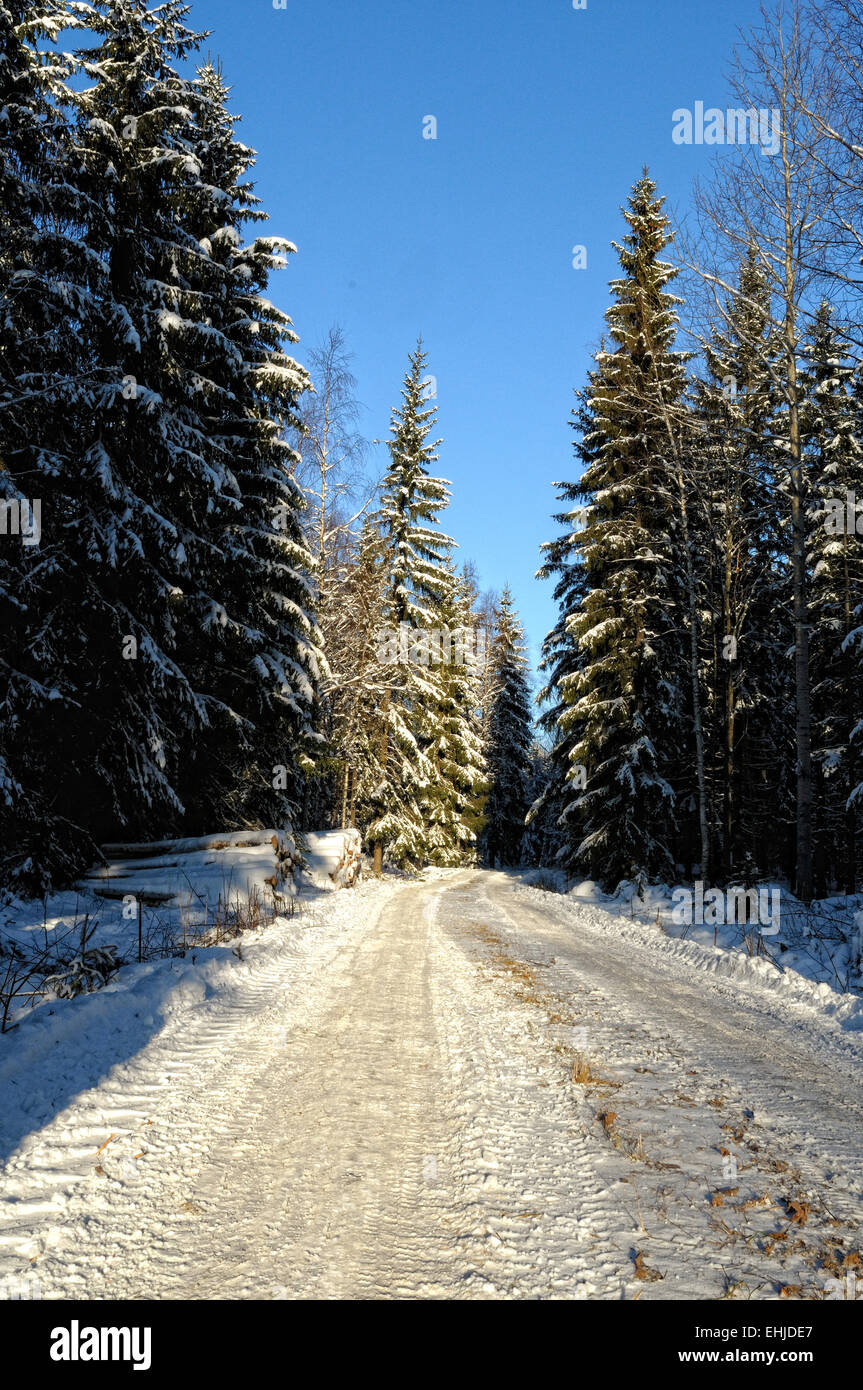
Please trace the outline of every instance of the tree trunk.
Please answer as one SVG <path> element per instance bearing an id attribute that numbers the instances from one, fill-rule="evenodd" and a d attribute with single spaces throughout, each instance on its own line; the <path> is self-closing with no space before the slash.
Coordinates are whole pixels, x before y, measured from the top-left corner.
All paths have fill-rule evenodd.
<path id="1" fill-rule="evenodd" d="M 856 683 L 851 651 L 843 651 L 842 658 L 844 673 L 844 696 L 847 748 L 845 790 L 845 848 L 843 872 L 845 894 L 852 895 L 856 894 L 857 874 L 856 844 L 857 840 L 857 816 L 855 808 L 848 803 L 857 784 L 855 748 L 853 733 L 857 723 L 855 704 Z M 844 601 L 844 629 L 846 634 L 852 630 L 854 609 L 851 593 L 847 526 L 843 536 Z"/>
<path id="2" fill-rule="evenodd" d="M 387 691 L 382 711 L 383 719 L 380 748 L 380 775 L 383 782 L 386 771 L 388 759 L 388 715 L 391 692 Z M 374 875 L 380 878 L 383 868 L 383 843 L 379 840 L 374 843 Z"/>
<path id="3" fill-rule="evenodd" d="M 702 878 L 706 880 L 709 873 L 710 847 L 707 808 L 704 737 L 701 696 L 698 669 L 698 645 L 699 627 L 685 481 L 678 440 L 674 430 L 656 371 L 656 353 L 653 360 L 659 400 L 675 463 L 684 554 L 689 624 L 689 660 L 696 753 L 701 864 L 700 871 Z"/>
<path id="4" fill-rule="evenodd" d="M 686 569 L 686 577 L 689 618 L 689 657 L 696 753 L 701 864 L 700 871 L 702 878 L 706 881 L 709 875 L 710 845 L 707 809 L 704 736 L 698 666 L 698 642 L 699 628 L 684 478 L 678 457 L 677 469 Z"/>
<path id="5" fill-rule="evenodd" d="M 347 811 L 349 780 L 349 774 L 350 770 L 349 765 L 346 760 L 344 768 L 342 791 L 341 818 L 341 827 L 343 830 L 347 828 Z"/>
<path id="6" fill-rule="evenodd" d="M 733 662 L 729 655 L 727 659 L 728 668 L 725 683 L 725 769 L 724 802 L 724 868 L 727 881 L 734 875 L 736 831 L 735 822 L 736 811 L 735 796 L 735 690 Z M 730 532 L 726 529 L 723 598 L 723 612 L 725 623 L 725 638 L 732 636 L 733 621 L 731 600 L 732 578 L 732 540 Z"/>

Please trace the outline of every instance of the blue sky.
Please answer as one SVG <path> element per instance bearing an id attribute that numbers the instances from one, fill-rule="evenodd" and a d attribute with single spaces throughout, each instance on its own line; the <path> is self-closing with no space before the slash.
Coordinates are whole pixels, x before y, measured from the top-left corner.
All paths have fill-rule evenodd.
<path id="1" fill-rule="evenodd" d="M 205 48 L 222 58 L 243 140 L 258 149 L 257 189 L 277 231 L 298 245 L 291 266 L 274 280 L 272 297 L 294 317 L 300 361 L 334 321 L 343 325 L 355 358 L 365 435 L 385 439 L 410 349 L 421 332 L 438 385 L 441 474 L 453 482 L 453 502 L 443 521 L 465 557 L 477 562 L 484 587 L 511 586 L 524 621 L 532 659 L 555 616 L 550 585 L 535 581 L 540 544 L 553 536 L 554 480 L 574 476 L 569 413 L 602 328 L 615 261 L 609 242 L 621 233 L 620 205 L 646 162 L 673 212 L 688 205 L 692 178 L 707 163 L 707 150 L 674 145 L 671 112 L 699 101 L 722 106 L 728 97 L 724 76 L 738 28 L 758 21 L 758 0 L 588 0 L 587 10 L 573 10 L 572 0 L 286 0 L 286 9 L 274 9 L 272 0 L 193 0 L 190 23 L 214 31 Z M 572 269 L 574 245 L 587 247 L 587 270 Z M 437 140 L 423 140 L 423 118 L 437 119 Z"/>

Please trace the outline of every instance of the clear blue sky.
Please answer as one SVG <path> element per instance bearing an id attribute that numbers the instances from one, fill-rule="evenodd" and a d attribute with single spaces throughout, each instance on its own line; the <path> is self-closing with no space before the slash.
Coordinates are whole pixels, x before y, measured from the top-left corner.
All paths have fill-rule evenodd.
<path id="1" fill-rule="evenodd" d="M 535 582 L 539 545 L 554 534 L 552 480 L 574 476 L 569 413 L 600 333 L 616 264 L 608 243 L 622 231 L 619 207 L 646 162 L 673 211 L 688 205 L 692 176 L 708 162 L 706 150 L 672 143 L 672 110 L 704 99 L 707 106 L 727 104 L 725 73 L 738 28 L 758 20 L 758 0 L 589 0 L 586 11 L 574 11 L 571 0 L 291 0 L 283 11 L 267 0 L 193 0 L 190 23 L 214 31 L 207 48 L 222 58 L 243 140 L 258 149 L 257 189 L 277 231 L 295 242 L 299 253 L 273 283 L 273 297 L 295 320 L 300 361 L 334 321 L 342 324 L 354 353 L 366 436 L 385 439 L 410 349 L 421 332 L 438 382 L 442 475 L 452 480 L 454 495 L 444 526 L 478 565 L 484 588 L 510 583 L 526 627 L 532 659 L 555 616 L 549 585 Z M 588 269 L 573 270 L 571 247 L 587 246 Z M 422 139 L 423 117 L 437 118 L 438 139 Z"/>

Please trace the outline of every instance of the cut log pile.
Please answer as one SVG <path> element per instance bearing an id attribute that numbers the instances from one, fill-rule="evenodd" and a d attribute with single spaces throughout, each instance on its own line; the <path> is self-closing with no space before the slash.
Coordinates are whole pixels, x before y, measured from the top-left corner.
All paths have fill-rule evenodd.
<path id="1" fill-rule="evenodd" d="M 309 873 L 314 885 L 320 888 L 334 887 L 339 888 L 353 886 L 362 875 L 362 845 L 360 833 L 355 828 L 335 831 L 308 833 L 305 837 L 307 847 L 306 858 Z"/>
<path id="2" fill-rule="evenodd" d="M 110 843 L 102 847 L 106 862 L 94 868 L 76 885 L 79 889 L 111 901 L 131 897 L 147 905 L 191 906 L 248 895 L 266 883 L 277 895 L 294 892 L 294 876 L 302 861 L 294 839 L 279 830 L 257 830 L 219 833 L 205 836 L 144 843 Z"/>

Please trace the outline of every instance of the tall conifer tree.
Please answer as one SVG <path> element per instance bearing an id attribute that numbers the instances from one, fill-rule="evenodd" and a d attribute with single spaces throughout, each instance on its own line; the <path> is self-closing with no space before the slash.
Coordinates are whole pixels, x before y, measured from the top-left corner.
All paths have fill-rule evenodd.
<path id="1" fill-rule="evenodd" d="M 434 766 L 428 751 L 435 739 L 434 712 L 441 707 L 442 691 L 439 668 L 423 662 L 430 630 L 438 627 L 439 612 L 451 589 L 447 561 L 452 542 L 438 527 L 438 516 L 449 500 L 448 482 L 431 474 L 440 441 L 431 439 L 437 408 L 429 401 L 427 389 L 427 356 L 420 343 L 410 357 L 400 405 L 392 414 L 389 467 L 385 476 L 378 518 L 387 583 L 381 622 L 392 643 L 393 681 L 382 702 L 378 731 L 376 780 L 366 838 L 374 846 L 375 872 L 381 872 L 385 853 L 394 864 L 408 868 L 426 861 L 430 848 L 428 825 L 423 812 L 423 796 L 434 780 Z"/>
<path id="2" fill-rule="evenodd" d="M 431 645 L 431 657 L 439 662 L 440 700 L 432 712 L 430 741 L 426 752 L 433 766 L 433 780 L 424 797 L 424 815 L 429 825 L 429 857 L 431 863 L 449 867 L 475 860 L 477 835 L 481 820 L 484 785 L 484 760 L 479 714 L 479 664 L 470 592 L 450 561 L 447 567 L 450 585 L 438 608 L 439 626 Z"/>
<path id="3" fill-rule="evenodd" d="M 863 547 L 857 525 L 863 533 L 863 416 L 859 402 L 860 375 L 849 361 L 830 306 L 825 301 L 818 309 L 801 374 L 804 399 L 801 411 L 801 434 L 809 477 L 809 570 L 811 575 L 813 748 L 815 770 L 815 853 L 816 891 L 830 892 L 838 885 L 851 895 L 857 891 L 859 843 L 863 813 L 860 728 L 863 705 L 859 655 L 863 609 Z"/>
<path id="4" fill-rule="evenodd" d="M 523 860 L 526 816 L 530 805 L 533 736 L 528 668 L 523 633 L 509 588 L 505 586 L 495 613 L 495 625 L 491 656 L 492 692 L 487 723 L 486 746 L 488 793 L 485 809 L 484 841 L 486 858 L 491 867 L 518 865 Z"/>
<path id="5" fill-rule="evenodd" d="M 564 816 L 573 839 L 571 859 L 608 885 L 638 874 L 663 875 L 674 869 L 677 822 L 676 795 L 670 779 L 683 762 L 693 763 L 687 686 L 686 605 L 680 577 L 682 552 L 677 467 L 669 437 L 669 422 L 680 409 L 685 390 L 685 355 L 674 350 L 679 299 L 666 288 L 678 273 L 662 256 L 672 234 L 653 180 L 645 173 L 635 186 L 623 214 L 630 230 L 616 248 L 623 276 L 611 283 L 613 302 L 605 317 L 613 349 L 600 351 L 584 402 L 587 431 L 575 447 L 586 468 L 573 493 L 585 509 L 577 541 L 584 588 L 566 622 L 566 634 L 577 650 L 560 690 L 565 707 L 557 721 L 576 774 Z"/>
<path id="6" fill-rule="evenodd" d="M 695 408 L 699 429 L 695 454 L 702 505 L 702 596 L 706 612 L 704 657 L 713 693 L 710 709 L 711 780 L 717 862 L 729 880 L 750 855 L 762 863 L 785 860 L 791 848 L 791 816 L 778 809 L 793 805 L 790 726 L 793 695 L 787 653 L 793 643 L 788 570 L 783 558 L 782 510 L 775 497 L 784 455 L 778 432 L 782 422 L 781 344 L 771 316 L 770 293 L 754 246 L 750 246 L 741 266 L 735 292 L 725 302 L 722 323 L 705 345 L 706 377 L 696 385 Z"/>
<path id="7" fill-rule="evenodd" d="M 86 244 L 93 209 L 80 181 L 79 159 L 65 111 L 70 63 L 44 44 L 85 18 L 90 7 L 45 0 L 6 0 L 0 7 L 0 475 L 0 501 L 8 513 L 0 545 L 0 842 L 7 849 L 0 867 L 0 880 L 21 891 L 44 891 L 53 876 L 68 877 L 96 853 L 82 813 L 80 776 L 88 770 L 75 736 L 83 701 L 83 626 L 95 620 L 76 556 L 93 542 L 92 513 L 83 474 L 75 422 L 95 409 L 105 376 L 92 348 L 96 332 L 122 331 L 106 283 L 105 267 Z"/>

